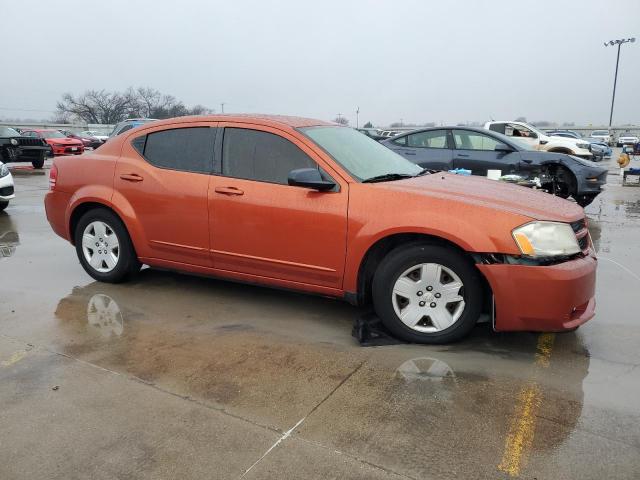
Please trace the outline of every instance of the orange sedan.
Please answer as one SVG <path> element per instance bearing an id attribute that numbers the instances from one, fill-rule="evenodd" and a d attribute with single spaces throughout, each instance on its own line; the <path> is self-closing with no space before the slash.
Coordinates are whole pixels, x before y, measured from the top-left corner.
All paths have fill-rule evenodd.
<path id="1" fill-rule="evenodd" d="M 496 331 L 570 331 L 593 317 L 596 261 L 582 208 L 563 199 L 521 187 L 485 179 L 425 171 L 354 129 L 316 120 L 289 117 L 217 115 L 164 120 L 137 127 L 109 141 L 97 151 L 80 158 L 58 157 L 51 170 L 50 189 L 45 200 L 47 217 L 55 232 L 75 245 L 80 263 L 92 278 L 107 282 L 122 282 L 147 265 L 342 298 L 360 306 L 370 303 L 389 330 L 405 341 L 442 344 L 460 338 L 471 330 L 483 312 L 490 314 Z"/>

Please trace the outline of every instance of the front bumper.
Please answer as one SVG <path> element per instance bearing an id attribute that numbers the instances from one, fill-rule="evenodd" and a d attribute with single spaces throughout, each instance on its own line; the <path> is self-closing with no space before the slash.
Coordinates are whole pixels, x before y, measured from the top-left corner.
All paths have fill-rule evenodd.
<path id="1" fill-rule="evenodd" d="M 11 174 L 0 178 L 0 201 L 7 201 L 11 199 L 15 198 L 14 189 L 14 184 L 13 179 Z"/>
<path id="2" fill-rule="evenodd" d="M 70 155 L 74 154 L 78 155 L 84 153 L 84 146 L 78 145 L 50 145 L 54 155 Z"/>
<path id="3" fill-rule="evenodd" d="M 590 254 L 584 257 L 554 265 L 544 266 L 533 266 L 502 264 L 477 265 L 478 269 L 484 274 L 490 285 L 495 299 L 495 331 L 543 331 L 547 332 L 572 330 L 591 319 L 595 313 L 595 289 L 597 260 L 590 250 Z"/>

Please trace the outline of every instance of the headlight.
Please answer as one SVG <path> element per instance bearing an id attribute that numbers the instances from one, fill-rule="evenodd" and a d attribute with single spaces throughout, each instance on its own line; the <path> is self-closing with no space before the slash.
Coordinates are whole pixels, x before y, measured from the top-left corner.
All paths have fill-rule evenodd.
<path id="1" fill-rule="evenodd" d="M 543 257 L 562 256 L 575 254 L 581 251 L 574 232 L 570 225 L 565 223 L 551 222 L 533 222 L 524 225 L 513 230 L 512 234 L 521 252 L 525 255 L 531 257 Z"/>
<path id="2" fill-rule="evenodd" d="M 10 142 L 13 146 L 17 146 L 19 142 L 14 138 L 13 137 L 10 141 Z"/>
<path id="3" fill-rule="evenodd" d="M 4 163 L 0 164 L 0 178 L 2 178 L 10 174 L 8 167 L 4 164 L 2 164 Z"/>
<path id="4" fill-rule="evenodd" d="M 577 143 L 577 147 L 583 149 L 587 149 L 589 148 L 589 144 L 587 143 Z"/>

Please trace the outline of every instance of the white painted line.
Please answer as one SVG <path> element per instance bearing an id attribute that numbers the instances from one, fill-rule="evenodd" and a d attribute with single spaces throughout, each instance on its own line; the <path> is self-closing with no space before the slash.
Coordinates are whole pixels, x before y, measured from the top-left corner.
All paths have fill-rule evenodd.
<path id="1" fill-rule="evenodd" d="M 275 448 L 283 441 L 290 436 L 293 431 L 300 425 L 303 423 L 306 418 L 306 416 L 300 420 L 289 430 L 284 433 L 265 453 L 240 476 L 240 478 L 244 478 L 250 470 L 251 470 L 263 459 Z"/>

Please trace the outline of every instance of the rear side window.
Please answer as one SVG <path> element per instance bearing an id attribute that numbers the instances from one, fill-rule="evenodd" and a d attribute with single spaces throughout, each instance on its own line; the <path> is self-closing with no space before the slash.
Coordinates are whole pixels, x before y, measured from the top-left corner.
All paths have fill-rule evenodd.
<path id="1" fill-rule="evenodd" d="M 224 176 L 288 185 L 288 175 L 291 170 L 303 168 L 317 168 L 317 164 L 300 149 L 290 141 L 280 136 L 266 132 L 239 128 L 225 128 L 224 133 L 222 161 L 222 172 Z"/>
<path id="2" fill-rule="evenodd" d="M 503 123 L 492 123 L 494 124 L 490 124 L 489 129 L 496 132 L 500 133 L 505 134 L 505 124 Z"/>
<path id="3" fill-rule="evenodd" d="M 396 138 L 393 141 L 392 139 L 392 143 L 399 145 L 406 146 L 407 144 L 407 138 L 406 136 L 402 136 L 404 137 Z"/>
<path id="4" fill-rule="evenodd" d="M 214 128 L 204 127 L 189 127 L 176 129 L 164 130 L 152 133 L 145 136 L 135 138 L 132 142 L 132 146 L 143 155 L 146 160 L 156 167 L 177 170 L 200 173 L 210 173 L 212 169 Z"/>

